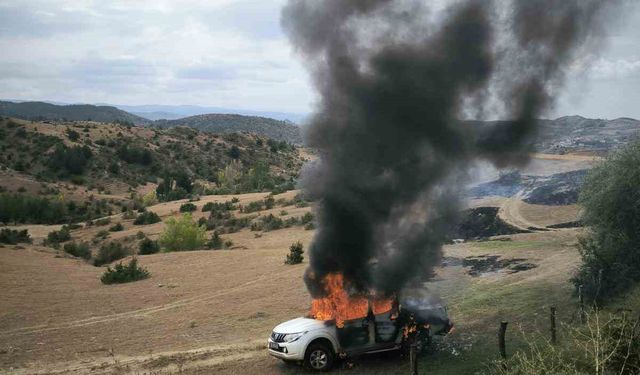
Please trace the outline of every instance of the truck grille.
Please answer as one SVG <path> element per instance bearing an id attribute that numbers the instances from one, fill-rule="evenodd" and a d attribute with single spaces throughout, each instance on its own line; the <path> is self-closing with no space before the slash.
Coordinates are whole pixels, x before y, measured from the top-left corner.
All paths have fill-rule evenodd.
<path id="1" fill-rule="evenodd" d="M 277 332 L 272 332 L 271 337 L 272 341 L 275 342 L 280 343 L 284 342 L 284 337 L 285 339 L 286 334 L 276 333 Z"/>

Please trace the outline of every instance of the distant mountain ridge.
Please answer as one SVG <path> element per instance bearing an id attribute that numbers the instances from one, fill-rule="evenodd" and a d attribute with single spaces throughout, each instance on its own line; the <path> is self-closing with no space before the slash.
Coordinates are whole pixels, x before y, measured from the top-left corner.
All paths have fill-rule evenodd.
<path id="1" fill-rule="evenodd" d="M 0 116 L 12 117 L 29 120 L 45 120 L 92 121 L 109 123 L 118 122 L 129 122 L 137 125 L 164 128 L 184 126 L 207 132 L 216 133 L 248 132 L 299 145 L 303 143 L 302 129 L 291 121 L 275 119 L 267 116 L 249 116 L 245 114 L 228 114 L 214 113 L 172 118 L 182 114 L 216 108 L 210 107 L 184 106 L 158 106 L 154 105 L 142 106 L 99 106 L 79 104 L 73 105 L 59 105 L 43 102 L 22 102 L 0 101 Z M 565 116 L 554 120 L 544 119 L 539 120 L 539 130 L 536 145 L 537 152 L 550 153 L 561 153 L 581 151 L 596 153 L 604 153 L 640 137 L 640 121 L 629 118 L 619 118 L 614 120 L 590 119 L 579 116 Z M 500 122 L 494 121 L 469 121 L 466 123 L 480 125 L 484 130 Z M 135 115 L 122 109 L 131 108 L 139 111 Z M 273 112 L 274 115 L 287 115 L 281 113 Z M 140 115 L 159 120 L 153 121 Z M 164 117 L 168 119 L 158 119 Z"/>
<path id="2" fill-rule="evenodd" d="M 303 144 L 303 139 L 300 127 L 290 122 L 277 120 L 269 118 L 253 116 L 246 116 L 234 114 L 205 114 L 174 120 L 158 120 L 153 123 L 153 127 L 164 128 L 169 128 L 179 126 L 185 126 L 202 131 L 217 133 L 246 132 L 259 134 L 273 139 L 286 141 L 293 144 Z"/>
<path id="3" fill-rule="evenodd" d="M 137 125 L 149 125 L 151 121 L 111 106 L 98 106 L 82 104 L 66 105 L 58 105 L 42 102 L 18 102 L 0 101 L 0 115 L 34 121 L 47 120 L 87 121 L 106 122 L 104 123 L 127 122 Z"/>
<path id="4" fill-rule="evenodd" d="M 42 102 L 20 102 L 0 101 L 0 116 L 11 117 L 27 120 L 36 121 L 48 120 L 53 121 L 59 120 L 68 121 L 92 121 L 106 123 L 128 122 L 136 125 L 160 128 L 170 128 L 180 126 L 184 126 L 211 133 L 250 132 L 277 140 L 299 145 L 303 143 L 302 130 L 292 122 L 257 116 L 250 116 L 235 114 L 206 114 L 170 120 L 161 120 L 153 121 L 111 106 L 99 106 L 82 104 L 72 105 L 58 105 Z"/>

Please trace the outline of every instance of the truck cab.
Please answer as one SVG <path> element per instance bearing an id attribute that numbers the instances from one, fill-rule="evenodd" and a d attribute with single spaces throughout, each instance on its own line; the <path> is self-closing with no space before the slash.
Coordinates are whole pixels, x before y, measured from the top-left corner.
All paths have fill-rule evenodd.
<path id="1" fill-rule="evenodd" d="M 446 307 L 441 303 L 434 303 L 433 299 L 411 297 L 392 310 L 376 314 L 370 309 L 367 317 L 346 321 L 340 327 L 333 321 L 326 321 L 305 317 L 293 319 L 276 326 L 268 340 L 268 354 L 285 361 L 302 363 L 309 370 L 324 371 L 331 369 L 337 358 L 342 358 L 402 349 L 413 338 L 429 340 L 433 334 L 447 334 L 453 327 L 448 317 Z M 415 330 L 408 329 L 415 326 Z"/>

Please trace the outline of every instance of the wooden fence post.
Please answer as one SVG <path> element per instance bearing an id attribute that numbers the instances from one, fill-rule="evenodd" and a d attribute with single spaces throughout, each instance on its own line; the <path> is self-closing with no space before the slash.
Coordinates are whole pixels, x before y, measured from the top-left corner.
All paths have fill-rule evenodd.
<path id="1" fill-rule="evenodd" d="M 586 321 L 586 316 L 584 306 L 584 300 L 583 289 L 583 285 L 579 285 L 579 294 L 580 314 L 580 319 L 582 324 L 584 324 Z"/>
<path id="2" fill-rule="evenodd" d="M 414 342 L 411 343 L 410 348 L 410 370 L 411 375 L 418 375 L 418 367 L 417 344 L 414 339 Z"/>
<path id="3" fill-rule="evenodd" d="M 557 342 L 556 321 L 556 307 L 551 305 L 550 310 L 550 315 L 551 343 L 556 346 Z"/>
<path id="4" fill-rule="evenodd" d="M 506 343 L 505 338 L 508 322 L 506 321 L 502 321 L 501 324 L 499 332 L 499 346 L 500 354 L 503 360 L 507 360 L 506 347 Z"/>

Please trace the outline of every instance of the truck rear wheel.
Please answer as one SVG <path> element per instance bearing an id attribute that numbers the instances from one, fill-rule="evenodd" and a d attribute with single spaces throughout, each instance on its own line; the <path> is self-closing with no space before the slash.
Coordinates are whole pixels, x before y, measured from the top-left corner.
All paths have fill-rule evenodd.
<path id="1" fill-rule="evenodd" d="M 304 363 L 304 367 L 310 370 L 319 371 L 327 371 L 331 369 L 333 365 L 334 359 L 334 354 L 332 349 L 321 343 L 312 343 L 307 349 L 305 355 Z"/>

